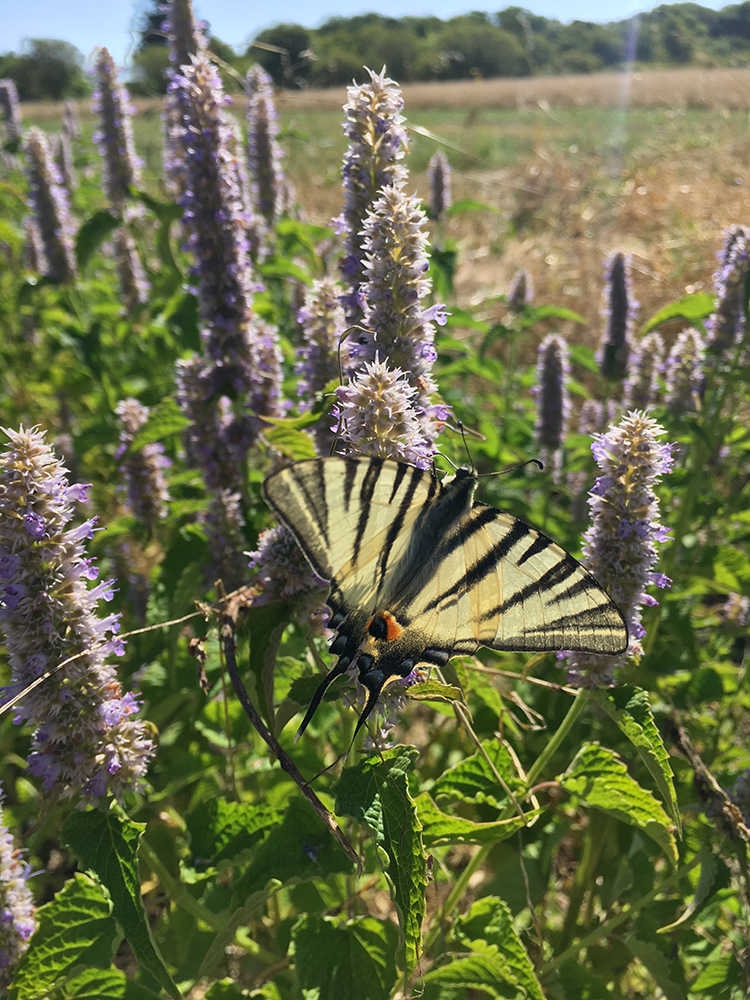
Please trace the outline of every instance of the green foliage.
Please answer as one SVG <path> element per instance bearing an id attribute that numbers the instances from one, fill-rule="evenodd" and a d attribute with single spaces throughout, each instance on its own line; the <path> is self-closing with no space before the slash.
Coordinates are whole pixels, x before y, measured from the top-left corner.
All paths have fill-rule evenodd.
<path id="1" fill-rule="evenodd" d="M 90 93 L 90 87 L 84 71 L 84 56 L 69 42 L 54 39 L 38 38 L 26 40 L 21 53 L 0 55 L 0 78 L 9 78 L 15 81 L 20 101 L 52 100 L 57 101 L 67 98 L 81 97 Z"/>

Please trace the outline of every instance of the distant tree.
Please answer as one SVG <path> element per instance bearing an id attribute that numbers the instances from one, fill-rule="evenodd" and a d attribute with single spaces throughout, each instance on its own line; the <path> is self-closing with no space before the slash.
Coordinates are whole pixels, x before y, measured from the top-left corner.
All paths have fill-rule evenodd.
<path id="1" fill-rule="evenodd" d="M 446 57 L 444 77 L 454 79 L 467 77 L 478 74 L 483 77 L 518 76 L 528 75 L 530 71 L 529 61 L 516 37 L 508 32 L 476 16 L 470 15 L 451 19 L 447 22 L 437 38 L 441 53 Z"/>
<path id="2" fill-rule="evenodd" d="M 65 41 L 54 39 L 26 39 L 19 54 L 12 53 L 0 57 L 0 77 L 14 79 L 21 101 L 52 100 L 58 101 L 67 98 L 87 96 L 91 89 L 83 68 L 85 58 L 76 47 Z"/>
<path id="3" fill-rule="evenodd" d="M 260 64 L 269 74 L 277 85 L 290 86 L 306 82 L 311 75 L 311 61 L 307 54 L 311 48 L 311 35 L 309 30 L 301 25 L 290 23 L 280 23 L 261 32 L 244 53 Z"/>
<path id="4" fill-rule="evenodd" d="M 727 6 L 716 12 L 710 12 L 715 15 L 710 19 L 709 29 L 712 36 L 717 37 L 726 36 L 750 40 L 750 2 L 744 2 L 739 4 Z"/>
<path id="5" fill-rule="evenodd" d="M 670 60 L 680 64 L 687 64 L 693 59 L 695 52 L 695 42 L 685 23 L 679 15 L 674 13 L 670 10 L 665 10 L 661 25 L 663 45 Z"/>

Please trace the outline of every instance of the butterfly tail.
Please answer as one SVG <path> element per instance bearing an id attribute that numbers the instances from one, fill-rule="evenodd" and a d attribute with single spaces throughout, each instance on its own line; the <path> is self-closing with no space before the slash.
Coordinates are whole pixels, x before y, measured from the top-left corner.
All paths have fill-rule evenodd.
<path id="1" fill-rule="evenodd" d="M 316 691 L 312 699 L 302 722 L 298 729 L 294 739 L 295 743 L 299 740 L 310 722 L 327 689 L 334 680 L 345 672 L 351 663 L 351 658 L 347 656 L 341 656 L 335 665 L 322 681 Z"/>

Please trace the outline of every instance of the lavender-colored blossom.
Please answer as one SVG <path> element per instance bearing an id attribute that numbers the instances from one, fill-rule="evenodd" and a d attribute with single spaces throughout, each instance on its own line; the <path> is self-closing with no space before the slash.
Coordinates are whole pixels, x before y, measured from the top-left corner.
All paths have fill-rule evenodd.
<path id="1" fill-rule="evenodd" d="M 80 117 L 77 102 L 69 99 L 65 101 L 61 121 L 61 128 L 68 136 L 72 142 L 81 138 L 81 132 Z"/>
<path id="2" fill-rule="evenodd" d="M 273 99 L 272 80 L 261 66 L 256 64 L 248 71 L 247 78 L 248 165 L 254 198 L 254 207 L 270 226 L 280 215 L 285 197 L 283 172 L 280 163 L 283 154 L 277 139 L 279 128 Z"/>
<path id="3" fill-rule="evenodd" d="M 23 256 L 24 265 L 28 270 L 41 274 L 47 270 L 47 264 L 39 226 L 34 216 L 26 216 L 23 225 L 25 236 Z"/>
<path id="4" fill-rule="evenodd" d="M 169 57 L 174 69 L 178 71 L 183 66 L 190 64 L 192 56 L 206 55 L 207 42 L 204 23 L 196 21 L 191 0 L 169 0 L 160 8 L 165 17 L 162 27 L 167 37 L 170 51 Z"/>
<path id="5" fill-rule="evenodd" d="M 362 322 L 363 317 L 359 286 L 365 279 L 361 231 L 368 213 L 383 187 L 406 180 L 406 168 L 399 162 L 405 155 L 407 140 L 402 113 L 403 101 L 397 83 L 386 77 L 384 67 L 379 75 L 369 70 L 370 82 L 349 87 L 344 130 L 349 142 L 342 169 L 344 192 L 344 210 L 338 222 L 338 231 L 344 233 L 344 255 L 339 266 L 345 284 L 350 290 L 342 300 L 349 324 Z"/>
<path id="6" fill-rule="evenodd" d="M 537 419 L 535 425 L 536 440 L 542 450 L 542 462 L 551 462 L 553 474 L 559 473 L 560 463 L 560 451 L 564 438 L 570 407 L 568 384 L 570 372 L 568 344 L 562 336 L 555 334 L 549 334 L 538 348 L 537 377 L 533 391 L 537 404 Z"/>
<path id="7" fill-rule="evenodd" d="M 263 261 L 269 252 L 268 237 L 268 229 L 265 219 L 254 209 L 255 199 L 247 168 L 246 158 L 244 154 L 242 134 L 239 124 L 230 119 L 231 137 L 229 143 L 229 151 L 232 167 L 235 171 L 250 258 L 255 265 Z"/>
<path id="8" fill-rule="evenodd" d="M 16 968 L 22 955 L 28 948 L 30 939 L 37 926 L 33 899 L 27 883 L 32 869 L 23 861 L 20 851 L 15 848 L 13 838 L 8 829 L 3 814 L 0 810 L 0 989 L 6 990 L 10 985 Z M 4 796 L 0 787 L 0 807 L 2 807 Z"/>
<path id="9" fill-rule="evenodd" d="M 654 332 L 646 335 L 632 350 L 628 376 L 623 385 L 624 408 L 646 410 L 656 401 L 658 386 L 658 377 L 661 372 L 665 351 L 664 341 L 659 333 Z"/>
<path id="10" fill-rule="evenodd" d="M 72 281 L 76 275 L 76 265 L 72 240 L 73 225 L 66 194 L 62 186 L 60 176 L 51 154 L 47 137 L 38 128 L 31 128 L 25 137 L 24 146 L 27 157 L 27 170 L 30 187 L 30 206 L 39 229 L 44 250 L 45 274 L 55 280 L 66 283 Z"/>
<path id="11" fill-rule="evenodd" d="M 438 220 L 442 218 L 452 202 L 451 181 L 451 169 L 447 158 L 442 150 L 437 150 L 429 160 L 427 168 L 427 175 L 429 187 L 429 208 L 431 217 Z"/>
<path id="12" fill-rule="evenodd" d="M 70 485 L 63 466 L 38 430 L 4 431 L 11 440 L 0 460 L 0 622 L 12 672 L 11 685 L 5 689 L 5 700 L 25 690 L 29 683 L 51 671 L 40 685 L 25 693 L 16 708 L 16 720 L 35 726 L 29 771 L 42 780 L 45 792 L 58 788 L 63 796 L 81 795 L 85 801 L 111 793 L 119 797 L 141 778 L 155 749 L 144 724 L 134 717 L 139 707 L 136 697 L 123 691 L 108 657 L 123 652 L 118 615 L 96 616 L 98 602 L 113 598 L 113 580 L 87 586 L 99 573 L 92 559 L 85 558 L 84 540 L 93 536 L 95 517 L 73 526 L 74 505 L 86 498 L 87 486 Z"/>
<path id="13" fill-rule="evenodd" d="M 305 292 L 304 303 L 298 311 L 297 320 L 301 327 L 303 344 L 297 353 L 298 361 L 296 372 L 299 378 L 298 387 L 301 408 L 306 411 L 311 408 L 316 398 L 332 380 L 339 378 L 339 350 L 345 330 L 345 322 L 343 310 L 340 304 L 340 287 L 330 277 L 314 282 L 313 286 Z"/>
<path id="14" fill-rule="evenodd" d="M 633 326 L 639 305 L 634 299 L 632 294 L 629 257 L 618 251 L 608 257 L 605 263 L 605 282 L 603 315 L 605 319 L 605 330 L 600 343 L 597 358 L 602 375 L 608 380 L 621 381 L 627 376 L 631 349 Z"/>
<path id="15" fill-rule="evenodd" d="M 206 571 L 208 583 L 212 585 L 220 579 L 226 591 L 230 592 L 240 587 L 248 578 L 246 544 L 240 494 L 219 488 L 210 498 L 203 519 L 207 540 L 207 548 L 210 555 L 210 563 Z"/>
<path id="16" fill-rule="evenodd" d="M 530 304 L 533 299 L 533 285 L 530 273 L 524 268 L 519 268 L 513 277 L 507 297 L 506 305 L 511 313 L 518 314 L 524 311 Z"/>
<path id="17" fill-rule="evenodd" d="M 387 363 L 377 359 L 364 365 L 363 371 L 346 385 L 335 390 L 338 402 L 333 412 L 337 420 L 336 433 L 346 453 L 396 459 L 423 468 L 429 468 L 435 453 L 434 441 L 425 439 L 421 422 L 414 404 L 417 391 L 399 368 L 390 368 Z"/>
<path id="18" fill-rule="evenodd" d="M 427 255 L 426 217 L 417 198 L 405 195 L 402 183 L 385 186 L 367 216 L 363 229 L 364 270 L 366 279 L 362 286 L 364 305 L 364 326 L 374 332 L 377 356 L 387 361 L 392 369 L 400 369 L 416 392 L 411 403 L 421 424 L 424 445 L 430 448 L 441 427 L 431 398 L 437 389 L 430 370 L 437 356 L 434 344 L 434 321 L 445 322 L 445 308 L 442 304 L 426 308 L 425 299 L 432 286 L 426 275 L 429 266 Z"/>
<path id="19" fill-rule="evenodd" d="M 62 182 L 69 195 L 77 188 L 78 183 L 73 161 L 70 136 L 65 130 L 62 130 L 52 138 L 52 151 Z"/>
<path id="20" fill-rule="evenodd" d="M 12 79 L 1 79 L 0 84 L 0 112 L 4 120 L 5 135 L 8 142 L 15 142 L 20 138 L 22 126 L 20 114 L 20 107 L 16 85 Z"/>
<path id="21" fill-rule="evenodd" d="M 687 328 L 679 334 L 664 363 L 664 376 L 666 387 L 665 401 L 668 409 L 675 414 L 693 412 L 698 409 L 704 386 L 704 362 L 706 354 L 705 342 L 700 333 L 694 328 Z"/>
<path id="22" fill-rule="evenodd" d="M 164 446 L 157 442 L 147 444 L 130 454 L 126 454 L 136 435 L 148 419 L 149 409 L 132 397 L 121 401 L 116 410 L 121 424 L 119 445 L 116 455 L 120 473 L 124 481 L 127 509 L 151 531 L 159 520 L 166 516 L 169 497 L 164 470 L 171 464 L 164 454 Z"/>
<path id="23" fill-rule="evenodd" d="M 113 242 L 115 259 L 120 281 L 121 298 L 126 311 L 132 311 L 136 306 L 147 304 L 149 295 L 150 284 L 133 237 L 124 227 L 119 227 L 113 235 Z"/>
<path id="24" fill-rule="evenodd" d="M 714 278 L 716 300 L 715 311 L 707 320 L 706 360 L 732 360 L 726 357 L 745 335 L 744 297 L 745 286 L 750 266 L 750 231 L 746 226 L 733 226 L 727 231 L 723 248 L 719 255 L 720 266 Z"/>
<path id="25" fill-rule="evenodd" d="M 303 626 L 330 638 L 332 632 L 325 627 L 330 613 L 325 604 L 329 584 L 315 575 L 287 527 L 280 524 L 263 532 L 259 537 L 257 550 L 249 553 L 249 567 L 254 573 L 252 584 L 255 604 L 264 604 L 272 601 L 283 600 L 294 605 L 296 618 Z"/>
<path id="26" fill-rule="evenodd" d="M 192 56 L 193 62 L 173 77 L 170 87 L 180 109 L 180 127 L 185 156 L 184 226 L 188 235 L 187 246 L 195 258 L 192 273 L 196 280 L 203 339 L 207 355 L 215 360 L 233 359 L 244 352 L 252 315 L 251 303 L 253 288 L 249 250 L 236 171 L 232 167 L 232 132 L 223 106 L 227 103 L 217 71 L 205 56 Z"/>
<path id="27" fill-rule="evenodd" d="M 658 443 L 665 431 L 657 422 L 638 411 L 632 411 L 610 426 L 605 434 L 595 434 L 592 450 L 601 472 L 590 495 L 592 525 L 584 535 L 583 563 L 610 595 L 622 612 L 627 623 L 630 641 L 626 653 L 618 658 L 596 654 L 566 653 L 570 682 L 578 686 L 599 686 L 611 683 L 614 671 L 627 658 L 642 653 L 641 639 L 645 633 L 641 623 L 641 608 L 659 603 L 645 589 L 650 586 L 667 587 L 672 581 L 653 569 L 657 560 L 656 544 L 670 538 L 660 521 L 658 499 L 653 489 L 660 475 L 672 471 L 674 445 Z"/>
<path id="28" fill-rule="evenodd" d="M 92 101 L 92 109 L 99 119 L 99 127 L 93 137 L 103 161 L 103 187 L 108 198 L 118 212 L 124 212 L 130 188 L 138 188 L 141 182 L 140 163 L 135 153 L 132 126 L 132 109 L 128 93 L 117 79 L 117 70 L 113 59 L 106 48 L 101 48 L 95 65 L 96 87 Z"/>

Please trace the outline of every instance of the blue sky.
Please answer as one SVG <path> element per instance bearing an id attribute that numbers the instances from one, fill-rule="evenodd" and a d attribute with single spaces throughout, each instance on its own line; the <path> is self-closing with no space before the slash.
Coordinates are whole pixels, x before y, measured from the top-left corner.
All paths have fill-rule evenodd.
<path id="1" fill-rule="evenodd" d="M 71 42 L 87 56 L 96 46 L 107 46 L 118 64 L 124 65 L 136 39 L 132 32 L 136 9 L 133 0 L 12 0 L 3 11 L 0 52 L 18 51 L 24 38 L 57 38 Z M 474 9 L 499 10 L 511 5 L 514 0 L 493 0 L 484 6 L 480 0 L 348 0 L 288 0 L 282 5 L 248 4 L 232 0 L 194 0 L 197 15 L 208 20 L 215 35 L 231 45 L 242 46 L 262 29 L 282 20 L 315 27 L 334 14 L 348 16 L 372 10 L 391 16 L 433 14 L 445 18 Z M 565 22 L 577 19 L 603 22 L 622 19 L 642 11 L 653 9 L 657 3 L 639 4 L 638 0 L 600 0 L 594 5 L 588 0 L 516 0 L 516 4 L 539 14 Z M 727 5 L 728 0 L 702 0 L 702 5 L 716 10 Z"/>

